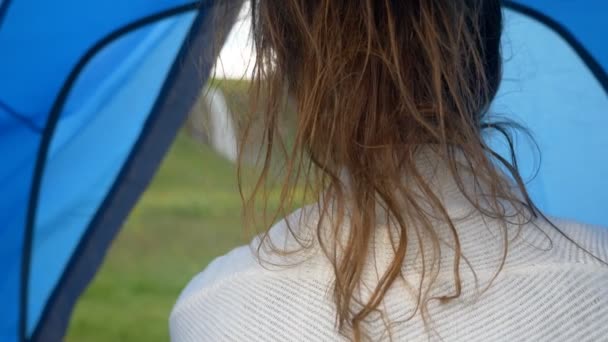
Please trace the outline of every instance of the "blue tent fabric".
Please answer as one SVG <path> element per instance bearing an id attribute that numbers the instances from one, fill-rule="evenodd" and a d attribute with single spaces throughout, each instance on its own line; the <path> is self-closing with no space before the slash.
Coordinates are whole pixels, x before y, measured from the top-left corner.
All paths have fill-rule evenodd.
<path id="1" fill-rule="evenodd" d="M 504 1 L 505 7 L 530 17 L 540 22 L 556 32 L 572 46 L 587 65 L 601 84 L 608 93 L 608 44 L 604 43 L 607 30 L 605 22 L 608 11 L 608 2 L 603 0 L 586 0 L 584 4 L 571 1 L 537 0 L 516 0 L 512 1 Z"/>
<path id="2" fill-rule="evenodd" d="M 608 45 L 602 42 L 608 30 L 602 21 L 608 13 L 608 1 L 587 1 L 583 7 L 570 2 L 531 0 L 527 1 L 510 1 L 506 3 L 505 33 L 503 37 L 504 73 L 501 88 L 493 105 L 492 112 L 515 120 L 529 129 L 540 150 L 540 154 L 535 153 L 530 141 L 520 134 L 517 138 L 516 150 L 520 167 L 524 175 L 529 181 L 528 187 L 533 199 L 546 214 L 608 227 L 608 214 L 605 209 L 608 202 L 608 181 L 603 175 L 608 174 L 608 159 L 605 152 L 608 148 L 608 136 L 604 133 L 608 123 Z M 494 147 L 506 154 L 506 148 L 494 141 Z"/>
<path id="3" fill-rule="evenodd" d="M 217 54 L 216 42 L 222 40 L 239 0 L 216 5 L 212 1 L 192 2 L 176 0 L 84 3 L 69 0 L 42 3 L 27 0 L 3 2 L 0 14 L 0 147 L 3 167 L 0 172 L 0 187 L 9 194 L 0 200 L 0 218 L 4 224 L 0 229 L 0 269 L 7 277 L 0 281 L 0 340 L 60 340 L 63 335 L 74 301 L 91 279 L 115 233 L 147 184 L 197 96 Z"/>
<path id="4" fill-rule="evenodd" d="M 0 192 L 0 273 L 0 341 L 61 341 L 74 303 L 96 271 L 114 235 L 149 182 L 204 83 L 217 53 L 214 42 L 223 40 L 236 14 L 240 0 L 222 2 L 181 0 L 77 1 L 0 0 Z M 583 3 L 549 0 L 505 0 L 506 22 L 503 50 L 505 57 L 504 80 L 491 112 L 514 119 L 530 129 L 541 151 L 539 159 L 522 136 L 517 136 L 516 150 L 524 176 L 530 176 L 529 190 L 540 207 L 551 215 L 607 226 L 608 180 L 601 177 L 608 173 L 608 136 L 603 132 L 608 123 L 608 44 L 604 43 L 608 28 L 603 21 L 608 12 L 608 1 L 588 0 Z M 493 146 L 504 152 L 503 142 L 496 136 L 487 137 Z"/>
<path id="5" fill-rule="evenodd" d="M 50 143 L 40 190 L 39 201 L 32 239 L 32 248 L 30 272 L 30 288 L 28 302 L 28 331 L 32 330 L 47 299 L 92 218 L 111 187 L 142 129 L 173 61 L 194 18 L 193 12 L 164 20 L 126 35 L 105 48 L 106 53 L 99 53 L 80 74 L 82 81 L 74 84 Z M 91 72 L 105 74 L 105 82 L 95 83 L 91 96 L 83 96 L 80 90 L 90 84 L 87 79 Z M 121 63 L 112 64 L 110 70 L 103 65 L 104 59 L 112 57 L 113 52 L 121 56 Z M 73 98 L 82 102 L 83 97 L 89 101 L 74 106 Z M 78 161 L 78 165 L 73 165 L 72 161 Z M 71 107 L 79 109 L 70 112 Z"/>

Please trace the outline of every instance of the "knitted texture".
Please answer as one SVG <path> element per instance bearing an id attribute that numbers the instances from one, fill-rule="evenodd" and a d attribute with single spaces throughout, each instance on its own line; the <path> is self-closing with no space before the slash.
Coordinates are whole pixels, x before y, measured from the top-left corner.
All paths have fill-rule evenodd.
<path id="1" fill-rule="evenodd" d="M 485 217 L 474 210 L 453 181 L 443 170 L 441 175 L 428 176 L 439 191 L 445 208 L 455 224 L 461 245 L 461 272 L 462 292 L 460 298 L 444 303 L 434 300 L 428 302 L 429 324 L 425 324 L 416 306 L 421 267 L 420 250 L 427 250 L 424 242 L 409 241 L 403 270 L 406 279 L 395 281 L 379 307 L 381 313 L 372 313 L 361 326 L 370 341 L 420 341 L 608 341 L 608 267 L 580 248 L 585 249 L 601 260 L 608 261 L 608 229 L 555 219 L 550 219 L 565 235 L 575 241 L 579 246 L 570 241 L 543 219 L 516 225 Z M 289 232 L 288 226 L 302 240 L 311 241 L 310 248 L 289 257 L 275 255 L 263 245 L 260 251 L 261 264 L 254 253 L 261 241 L 257 238 L 248 246 L 242 246 L 215 260 L 187 286 L 176 303 L 170 318 L 170 334 L 174 342 L 197 341 L 339 341 L 346 340 L 336 329 L 336 312 L 333 300 L 333 269 L 316 240 L 316 229 L 319 217 L 316 205 L 298 210 L 271 228 L 268 241 L 283 249 L 296 251 L 300 245 Z M 365 300 L 394 257 L 390 229 L 383 229 L 380 223 L 372 244 L 357 299 Z M 453 264 L 454 252 L 450 229 L 437 224 L 436 233 L 441 242 L 440 272 L 431 295 L 452 295 L 454 288 Z M 508 241 L 508 252 L 502 271 L 494 277 L 502 261 L 505 237 Z"/>
<path id="2" fill-rule="evenodd" d="M 403 285 L 396 283 L 386 296 L 382 308 L 391 317 L 390 333 L 394 341 L 444 340 L 450 341 L 608 341 L 608 268 L 562 237 L 545 224 L 538 227 L 525 227 L 520 237 L 511 241 L 505 266 L 491 286 L 481 295 L 472 272 L 462 271 L 463 291 L 461 298 L 445 304 L 429 302 L 432 332 L 426 329 L 419 314 L 402 323 L 413 311 L 415 302 Z M 309 256 L 302 262 L 292 267 L 272 267 L 259 264 L 248 246 L 242 246 L 215 260 L 186 287 L 169 318 L 172 341 L 336 341 L 345 339 L 335 330 L 335 312 L 331 296 L 332 274 L 331 265 L 323 260 L 322 254 Z M 502 253 L 501 243 L 488 227 L 488 220 L 468 219 L 466 227 L 460 225 L 463 253 L 472 264 L 479 283 L 487 284 L 494 274 Z M 571 238 L 603 260 L 608 260 L 608 230 L 564 221 L 553 221 Z M 386 324 L 380 319 L 371 320 L 364 327 L 371 340 L 389 340 Z M 272 228 L 272 239 L 288 239 L 287 227 L 284 220 Z M 445 279 L 439 281 L 439 287 L 448 290 L 453 282 L 447 270 Z"/>

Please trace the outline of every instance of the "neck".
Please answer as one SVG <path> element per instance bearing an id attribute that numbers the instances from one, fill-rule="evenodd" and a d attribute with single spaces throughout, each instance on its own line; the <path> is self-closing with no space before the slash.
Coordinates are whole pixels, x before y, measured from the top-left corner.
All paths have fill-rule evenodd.
<path id="1" fill-rule="evenodd" d="M 385 186 L 391 180 L 383 180 L 377 184 L 382 184 L 391 191 L 390 195 L 395 199 L 399 207 L 418 206 L 428 211 L 436 200 L 449 211 L 461 211 L 473 207 L 472 201 L 477 205 L 481 205 L 482 194 L 487 194 L 488 185 L 483 183 L 475 173 L 471 164 L 461 150 L 455 150 L 451 161 L 433 147 L 429 146 L 424 146 L 417 151 L 412 159 L 412 165 L 406 165 L 390 186 Z M 340 173 L 341 189 L 346 204 L 346 209 L 356 207 L 357 195 L 357 177 L 352 177 L 353 173 L 346 168 L 342 168 Z M 384 206 L 380 195 L 376 194 L 376 208 L 382 211 Z M 337 199 L 336 191 L 325 193 L 324 199 Z M 380 217 L 387 215 L 376 215 Z"/>

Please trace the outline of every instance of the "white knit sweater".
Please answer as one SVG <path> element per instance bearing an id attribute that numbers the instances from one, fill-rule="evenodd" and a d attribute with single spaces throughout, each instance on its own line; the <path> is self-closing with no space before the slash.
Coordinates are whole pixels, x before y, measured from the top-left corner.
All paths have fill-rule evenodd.
<path id="1" fill-rule="evenodd" d="M 476 215 L 462 215 L 471 207 L 461 196 L 449 195 L 443 197 L 451 217 L 456 218 L 463 253 L 477 274 L 478 284 L 465 261 L 461 263 L 463 287 L 462 297 L 446 304 L 430 301 L 429 308 L 432 331 L 427 331 L 419 314 L 406 321 L 413 311 L 415 302 L 405 282 L 396 282 L 381 305 L 391 323 L 390 333 L 393 341 L 424 341 L 428 340 L 465 341 L 608 341 L 608 268 L 568 241 L 553 228 L 541 221 L 524 225 L 520 235 L 509 231 L 509 246 L 506 264 L 489 289 L 479 296 L 480 290 L 488 285 L 502 258 L 502 240 L 498 222 Z M 335 329 L 335 312 L 332 296 L 332 268 L 318 248 L 312 248 L 292 266 L 272 266 L 271 263 L 292 263 L 268 252 L 262 252 L 262 258 L 268 262 L 261 266 L 248 246 L 242 246 L 215 260 L 187 286 L 176 303 L 170 318 L 171 339 L 175 342 L 196 341 L 337 341 L 346 340 Z M 608 260 L 608 229 L 559 220 L 552 220 L 563 232 L 603 260 Z M 316 207 L 307 207 L 297 211 L 271 229 L 271 241 L 280 246 L 293 249 L 295 244 L 287 229 L 288 220 L 299 235 L 316 224 Z M 364 278 L 366 282 L 373 282 L 376 267 L 381 270 L 392 260 L 388 237 L 380 234 L 375 242 L 373 266 Z M 450 248 L 442 248 L 442 272 L 439 277 L 437 293 L 448 293 L 453 286 Z M 373 316 L 363 326 L 372 341 L 388 340 L 386 324 Z M 409 246 L 405 274 L 414 274 L 411 283 L 416 284 L 417 246 Z M 444 181 L 441 187 L 453 190 L 455 185 Z"/>

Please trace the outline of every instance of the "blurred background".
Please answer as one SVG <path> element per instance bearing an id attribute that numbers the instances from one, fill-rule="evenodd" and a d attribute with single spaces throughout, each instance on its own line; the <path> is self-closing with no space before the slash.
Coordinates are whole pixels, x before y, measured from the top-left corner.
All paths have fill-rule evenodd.
<path id="1" fill-rule="evenodd" d="M 103 264 L 94 280 L 79 300 L 71 320 L 66 341 L 168 341 L 168 315 L 180 292 L 194 275 L 202 271 L 211 260 L 246 242 L 241 223 L 241 199 L 237 188 L 235 164 L 238 128 L 235 118 L 246 113 L 248 106 L 248 89 L 251 70 L 250 18 L 248 7 L 244 6 L 221 52 L 211 79 L 199 98 L 151 184 L 133 211 L 111 247 Z"/>

